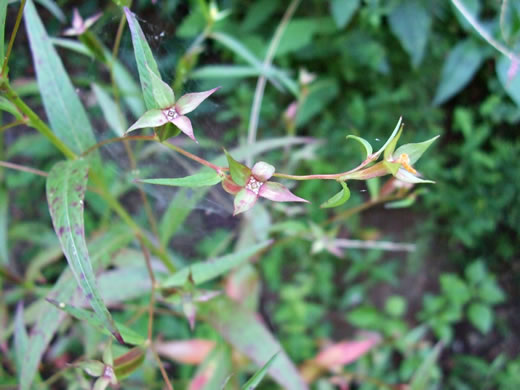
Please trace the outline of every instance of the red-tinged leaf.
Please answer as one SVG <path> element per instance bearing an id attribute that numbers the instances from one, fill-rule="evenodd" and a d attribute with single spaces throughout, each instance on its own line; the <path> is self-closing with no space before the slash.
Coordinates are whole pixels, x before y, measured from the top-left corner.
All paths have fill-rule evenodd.
<path id="1" fill-rule="evenodd" d="M 310 202 L 293 194 L 292 192 L 280 183 L 272 182 L 265 182 L 261 187 L 258 195 L 272 201 L 279 202 L 301 202 L 310 203 Z"/>
<path id="2" fill-rule="evenodd" d="M 175 106 L 177 111 L 180 115 L 184 115 L 191 112 L 197 108 L 200 104 L 212 94 L 221 87 L 217 87 L 210 90 L 202 92 L 190 93 L 184 95 L 176 102 Z"/>
<path id="3" fill-rule="evenodd" d="M 380 342 L 380 337 L 373 337 L 364 340 L 354 341 L 343 341 L 324 348 L 316 357 L 314 361 L 319 365 L 326 368 L 331 368 L 344 365 L 349 364 L 355 361 L 365 354 Z"/>
<path id="4" fill-rule="evenodd" d="M 231 356 L 231 351 L 226 345 L 220 344 L 213 349 L 204 361 L 199 367 L 189 385 L 187 390 L 208 390 L 223 389 L 227 380 L 232 373 Z"/>
<path id="5" fill-rule="evenodd" d="M 134 347 L 126 353 L 119 357 L 114 360 L 114 368 L 115 374 L 118 380 L 120 380 L 126 377 L 136 370 L 141 365 L 144 360 L 145 354 L 145 350 L 140 347 Z"/>
<path id="6" fill-rule="evenodd" d="M 198 339 L 193 339 L 189 340 L 183 340 L 164 342 L 160 342 L 156 344 L 156 351 L 162 356 L 183 364 L 199 364 L 204 361 L 215 346 L 215 342 L 210 340 Z"/>
<path id="7" fill-rule="evenodd" d="M 239 305 L 225 297 L 213 299 L 210 304 L 203 304 L 199 305 L 200 312 L 213 327 L 235 348 L 254 362 L 261 368 L 276 352 L 281 351 L 267 372 L 279 385 L 288 390 L 304 390 L 309 388 L 292 362 L 288 357 L 278 342 L 259 319 L 257 314 L 246 310 Z"/>
<path id="8" fill-rule="evenodd" d="M 227 178 L 223 180 L 222 185 L 223 189 L 230 194 L 235 195 L 243 188 L 235 183 L 230 179 Z"/>
<path id="9" fill-rule="evenodd" d="M 115 326 L 111 316 L 103 301 L 97 285 L 95 276 L 89 256 L 85 239 L 83 215 L 84 209 L 83 203 L 88 180 L 88 163 L 83 160 L 73 160 L 58 163 L 52 168 L 47 179 L 46 188 L 48 204 L 55 231 L 57 235 L 70 268 L 75 278 L 82 290 L 90 305 L 94 310 L 98 318 L 119 342 L 123 343 L 121 336 Z"/>
<path id="10" fill-rule="evenodd" d="M 192 126 L 191 122 L 189 118 L 185 116 L 178 116 L 169 120 L 172 123 L 177 127 L 186 135 L 191 138 L 191 139 L 197 143 L 198 143 L 194 135 Z"/>
<path id="11" fill-rule="evenodd" d="M 233 215 L 235 216 L 248 210 L 252 208 L 258 199 L 258 195 L 252 191 L 245 188 L 242 188 L 236 195 L 234 199 L 234 210 Z"/>
<path id="12" fill-rule="evenodd" d="M 127 133 L 137 129 L 144 128 L 152 128 L 157 127 L 163 125 L 168 122 L 167 116 L 159 109 L 153 109 L 144 113 L 126 132 Z"/>

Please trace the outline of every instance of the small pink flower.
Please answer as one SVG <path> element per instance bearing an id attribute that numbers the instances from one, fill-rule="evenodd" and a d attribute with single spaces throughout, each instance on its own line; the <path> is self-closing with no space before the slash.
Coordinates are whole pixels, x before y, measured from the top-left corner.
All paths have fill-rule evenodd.
<path id="1" fill-rule="evenodd" d="M 173 90 L 158 76 L 149 68 L 148 69 L 152 84 L 152 89 L 154 98 L 159 108 L 150 109 L 141 116 L 126 132 L 127 133 L 140 128 L 158 127 L 169 122 L 175 125 L 181 131 L 196 142 L 191 122 L 189 118 L 184 115 L 193 111 L 205 100 L 221 87 L 217 87 L 203 92 L 189 93 L 184 95 L 176 101 Z"/>
<path id="2" fill-rule="evenodd" d="M 230 155 L 226 152 L 230 169 L 231 178 L 226 178 L 222 183 L 224 189 L 230 194 L 235 195 L 234 206 L 234 215 L 244 212 L 252 208 L 260 196 L 276 202 L 310 202 L 295 195 L 288 189 L 279 183 L 268 181 L 273 175 L 276 169 L 273 166 L 265 162 L 257 162 L 251 169 L 233 159 Z"/>
<path id="3" fill-rule="evenodd" d="M 63 35 L 70 36 L 78 36 L 84 33 L 101 17 L 102 13 L 100 12 L 84 20 L 79 13 L 78 9 L 74 8 L 73 14 L 72 27 L 67 29 L 63 32 Z"/>

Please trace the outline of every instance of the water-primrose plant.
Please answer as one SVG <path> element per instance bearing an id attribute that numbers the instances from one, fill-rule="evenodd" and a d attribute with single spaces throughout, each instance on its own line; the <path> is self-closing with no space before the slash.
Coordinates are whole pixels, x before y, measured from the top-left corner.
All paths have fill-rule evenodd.
<path id="1" fill-rule="evenodd" d="M 32 293 L 29 305 L 18 304 L 16 317 L 2 336 L 3 342 L 13 334 L 14 351 L 1 360 L 19 389 L 51 388 L 54 383 L 80 377 L 78 369 L 96 378 L 94 389 L 121 386 L 128 375 L 143 388 L 159 388 L 156 378 L 138 370 L 143 364 L 159 368 L 162 380 L 168 389 L 178 388 L 173 378 L 181 372 L 163 364 L 162 356 L 199 365 L 187 389 L 204 389 L 237 388 L 254 389 L 267 374 L 284 389 L 304 390 L 330 370 L 358 359 L 378 344 L 379 337 L 350 343 L 344 342 L 325 349 L 320 358 L 307 360 L 302 373 L 258 315 L 259 277 L 250 259 L 258 259 L 277 242 L 269 238 L 268 227 L 255 225 L 255 218 L 242 220 L 256 227 L 240 229 L 236 249 L 224 255 L 233 237 L 214 247 L 203 262 L 183 260 L 169 244 L 175 232 L 184 224 L 199 195 L 179 190 L 159 224 L 142 185 L 151 184 L 204 189 L 220 184 L 234 199 L 233 215 L 266 210 L 251 210 L 260 197 L 276 202 L 311 202 L 294 194 L 288 181 L 333 180 L 341 186 L 340 192 L 322 203 L 323 208 L 341 207 L 350 198 L 349 181 L 372 179 L 392 174 L 391 181 L 408 184 L 383 187 L 371 200 L 332 218 L 343 218 L 376 204 L 404 199 L 415 184 L 428 183 L 417 170 L 416 163 L 437 137 L 423 142 L 396 146 L 404 128 L 401 118 L 383 146 L 375 153 L 369 141 L 358 136 L 347 136 L 363 146 L 366 156 L 358 166 L 335 173 L 299 175 L 279 172 L 271 163 L 260 160 L 256 154 L 276 148 L 310 143 L 309 138 L 290 137 L 268 142 L 256 139 L 256 128 L 248 135 L 251 145 L 223 151 L 228 165 L 222 166 L 224 158 L 210 161 L 187 149 L 196 144 L 189 142 L 185 148 L 164 130 L 170 123 L 197 143 L 189 114 L 217 91 L 219 86 L 202 92 L 187 92 L 176 101 L 174 88 L 186 89 L 184 77 L 173 81 L 173 87 L 164 82 L 150 47 L 135 15 L 127 8 L 116 8 L 122 20 L 111 52 L 89 28 L 99 17 L 99 13 L 83 20 L 75 8 L 71 27 L 63 33 L 72 39 L 50 38 L 32 0 L 22 0 L 5 57 L 3 43 L 7 2 L 0 3 L 2 70 L 0 76 L 0 109 L 15 117 L 14 122 L 0 128 L 1 132 L 21 124 L 36 130 L 61 152 L 65 160 L 56 162 L 48 172 L 2 161 L 2 166 L 45 177 L 47 203 L 55 235 L 43 259 L 29 265 L 26 282 L 12 263 L 0 257 L 0 270 L 14 286 L 6 301 Z M 138 169 L 143 143 L 153 143 L 203 166 L 202 170 L 187 176 L 128 180 L 126 175 L 114 178 L 112 165 L 99 152 L 100 147 L 122 142 L 133 174 L 141 175 Z M 94 84 L 93 91 L 113 132 L 127 128 L 121 114 L 128 111 L 138 120 L 121 136 L 112 138 L 101 131 L 94 132 L 87 111 L 56 49 L 56 45 L 88 55 L 100 70 L 111 74 L 111 85 Z M 270 64 L 284 30 L 299 2 L 293 0 L 283 17 L 263 66 L 243 45 L 212 28 L 230 13 L 200 1 L 207 24 L 189 52 L 201 51 L 205 40 L 214 39 L 244 55 L 260 78 L 299 94 L 297 82 Z M 26 103 L 10 77 L 8 63 L 14 40 L 23 17 L 30 46 L 39 92 L 48 123 Z M 47 370 L 39 372 L 44 355 L 56 334 L 67 339 L 48 354 L 53 356 L 62 348 L 82 342 L 82 351 L 62 357 L 67 361 L 56 374 L 46 378 Z M 196 318 L 208 326 L 199 334 L 214 340 L 201 340 L 212 346 L 203 354 L 196 348 L 175 349 L 176 340 L 163 340 L 191 335 L 178 317 L 184 313 L 193 331 L 197 333 Z M 118 59 L 118 51 L 125 26 L 128 22 L 141 88 Z M 121 197 L 132 190 L 139 194 L 145 215 L 131 215 Z M 59 260 L 61 250 L 69 265 L 59 272 L 43 267 Z M 322 358 L 330 350 L 349 348 L 348 358 Z M 75 318 L 90 329 L 78 331 L 67 318 Z M 127 135 L 137 129 L 153 129 L 153 135 Z M 300 84 L 306 88 L 315 78 L 308 73 Z M 302 232 L 305 239 L 320 229 L 311 223 L 310 231 Z M 330 252 L 340 256 L 339 246 L 324 244 Z M 259 115 L 260 87 L 252 111 Z M 4 188 L 0 186 L 1 207 L 7 203 Z M 103 349 L 103 361 L 91 358 Z M 257 163 L 244 165 L 241 161 L 247 158 Z M 88 224 L 86 229 L 85 210 L 88 201 Z M 225 292 L 216 278 L 224 278 Z M 258 366 L 256 374 L 248 360 Z M 159 325 L 168 322 L 168 332 Z M 217 197 L 225 207 L 226 198 Z M 113 348 L 112 337 L 120 344 Z M 100 229 L 91 228 L 99 221 Z M 186 64 L 181 57 L 179 67 Z"/>

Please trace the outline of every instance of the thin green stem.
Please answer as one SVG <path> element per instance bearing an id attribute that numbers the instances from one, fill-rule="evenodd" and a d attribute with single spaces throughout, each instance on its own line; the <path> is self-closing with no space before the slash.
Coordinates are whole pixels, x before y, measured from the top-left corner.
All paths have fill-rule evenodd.
<path id="1" fill-rule="evenodd" d="M 254 96 L 248 128 L 248 138 L 247 142 L 250 147 L 256 142 L 256 137 L 257 133 L 260 110 L 263 98 L 266 82 L 265 72 L 263 72 L 259 77 L 257 83 Z M 266 56 L 263 63 L 263 70 L 266 71 L 270 66 L 286 27 L 295 11 L 301 0 L 293 0 L 290 4 L 277 28 L 269 46 Z M 247 165 L 252 165 L 252 155 L 247 155 Z"/>
<path id="2" fill-rule="evenodd" d="M 12 122 L 1 127 L 0 128 L 0 133 L 8 129 L 16 126 L 21 125 L 27 124 L 27 120 L 25 119 L 21 119 Z"/>
<path id="3" fill-rule="evenodd" d="M 52 131 L 40 118 L 29 106 L 27 106 L 10 85 L 8 81 L 4 80 L 2 88 L 6 93 L 7 97 L 18 109 L 22 113 L 28 118 L 28 125 L 34 128 L 46 137 L 69 159 L 74 159 L 77 157 L 75 153 L 55 135 Z"/>
<path id="4" fill-rule="evenodd" d="M 22 0 L 20 6 L 15 23 L 10 39 L 6 53 L 3 63 L 2 70 L 0 74 L 0 77 L 4 77 L 7 78 L 7 66 L 8 62 L 14 43 L 21 21 L 23 15 L 23 11 L 25 6 L 26 0 Z"/>

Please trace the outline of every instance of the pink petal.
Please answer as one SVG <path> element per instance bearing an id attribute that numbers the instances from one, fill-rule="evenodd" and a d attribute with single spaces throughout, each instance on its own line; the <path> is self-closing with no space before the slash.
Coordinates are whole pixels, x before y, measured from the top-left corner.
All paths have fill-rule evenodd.
<path id="1" fill-rule="evenodd" d="M 201 364 L 215 345 L 214 341 L 199 339 L 193 339 L 191 340 L 183 340 L 157 343 L 156 346 L 157 352 L 161 355 L 175 361 L 185 364 Z"/>
<path id="2" fill-rule="evenodd" d="M 76 8 L 74 8 L 73 12 L 73 16 L 72 25 L 73 29 L 74 29 L 80 33 L 84 31 L 84 23 L 83 19 L 79 13 L 78 9 Z"/>
<path id="3" fill-rule="evenodd" d="M 246 211 L 252 208 L 256 202 L 258 197 L 255 193 L 247 189 L 244 188 L 239 191 L 235 197 L 234 204 L 234 216 L 241 213 Z"/>
<path id="4" fill-rule="evenodd" d="M 102 12 L 98 12 L 98 13 L 86 19 L 84 23 L 84 29 L 86 30 L 92 26 L 102 15 Z"/>
<path id="5" fill-rule="evenodd" d="M 273 182 L 265 182 L 261 187 L 259 191 L 259 195 L 270 200 L 278 202 L 305 202 L 310 203 L 310 202 L 293 194 L 289 189 L 279 183 Z"/>
<path id="6" fill-rule="evenodd" d="M 271 178 L 275 171 L 275 170 L 274 166 L 262 161 L 256 163 L 255 164 L 252 169 L 252 173 L 254 177 L 258 180 L 262 182 L 265 182 Z"/>
<path id="7" fill-rule="evenodd" d="M 511 62 L 511 64 L 509 68 L 507 73 L 507 77 L 508 83 L 512 81 L 515 77 L 519 69 L 519 65 L 520 65 L 519 61 L 514 58 Z"/>
<path id="8" fill-rule="evenodd" d="M 206 99 L 217 90 L 221 87 L 216 88 L 202 92 L 185 94 L 178 100 L 175 106 L 177 111 L 180 115 L 184 115 L 194 110 Z"/>
<path id="9" fill-rule="evenodd" d="M 157 109 L 153 109 L 146 112 L 125 132 L 127 133 L 140 128 L 157 127 L 163 125 L 168 121 L 166 117 L 161 110 Z"/>
<path id="10" fill-rule="evenodd" d="M 175 118 L 170 119 L 171 124 L 172 123 L 176 126 L 185 134 L 193 140 L 198 143 L 194 136 L 191 121 L 185 116 L 180 115 Z"/>
<path id="11" fill-rule="evenodd" d="M 322 350 L 314 360 L 318 364 L 323 367 L 330 368 L 345 365 L 355 361 L 365 354 L 376 345 L 380 342 L 380 337 L 376 336 L 365 340 L 355 341 L 343 341 L 332 345 Z"/>

